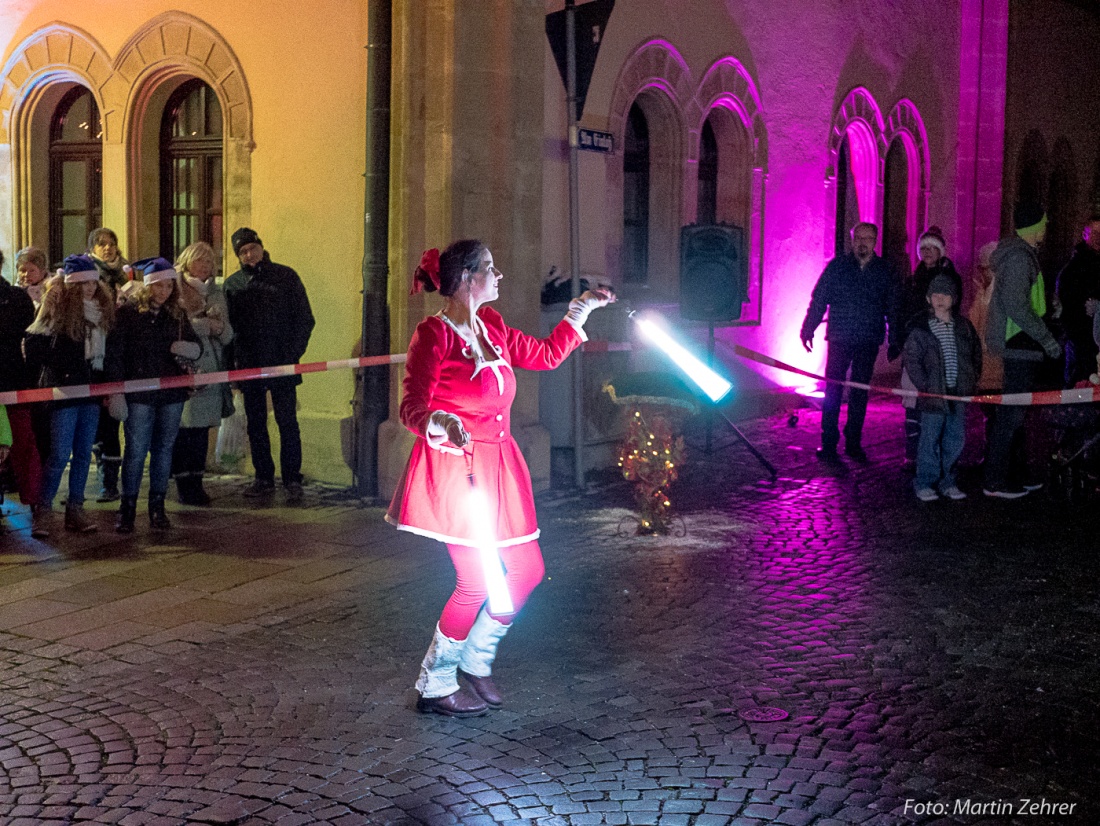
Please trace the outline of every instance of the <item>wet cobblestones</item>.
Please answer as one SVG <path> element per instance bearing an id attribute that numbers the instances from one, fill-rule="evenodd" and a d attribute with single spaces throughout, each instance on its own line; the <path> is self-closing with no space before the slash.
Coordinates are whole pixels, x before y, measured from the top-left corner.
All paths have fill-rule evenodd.
<path id="1" fill-rule="evenodd" d="M 891 405 L 873 406 L 866 446 L 873 464 L 823 468 L 815 462 L 816 416 L 804 413 L 796 429 L 779 419 L 751 422 L 744 430 L 781 470 L 772 484 L 740 447 L 692 458 L 674 495 L 687 535 L 653 538 L 629 536 L 629 492 L 616 484 L 540 503 L 548 576 L 503 645 L 497 669 L 507 706 L 485 717 L 460 721 L 414 714 L 411 681 L 450 583 L 449 562 L 432 543 L 392 532 L 377 509 L 361 510 L 311 488 L 305 509 L 248 510 L 228 479 L 214 512 L 177 511 L 179 528 L 158 545 L 140 531 L 136 539 L 65 537 L 48 547 L 14 529 L 0 538 L 0 816 L 4 823 L 235 824 L 584 824 L 731 825 L 1095 823 L 1100 812 L 1096 753 L 1099 608 L 1093 510 L 1036 497 L 1014 502 L 917 503 L 900 468 L 900 411 Z M 1074 805 L 1072 814 L 1018 815 L 992 805 L 1026 799 Z M 775 706 L 789 715 L 779 722 L 745 722 L 737 712 Z"/>

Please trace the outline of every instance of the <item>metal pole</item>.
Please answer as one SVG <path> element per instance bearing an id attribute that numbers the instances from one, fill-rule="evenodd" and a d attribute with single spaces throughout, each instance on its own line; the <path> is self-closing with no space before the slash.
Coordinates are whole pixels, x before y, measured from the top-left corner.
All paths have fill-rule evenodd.
<path id="1" fill-rule="evenodd" d="M 368 7 L 368 39 L 367 52 L 365 205 L 364 218 L 364 256 L 362 264 L 363 306 L 361 337 L 361 351 L 363 356 L 382 355 L 389 353 L 388 254 L 390 160 L 390 109 L 392 18 L 392 0 L 370 0 Z M 389 416 L 389 366 L 362 368 L 359 379 L 356 457 L 357 494 L 363 498 L 378 498 L 378 428 Z"/>
<path id="2" fill-rule="evenodd" d="M 565 0 L 566 23 L 567 83 L 567 101 L 569 132 L 569 180 L 570 254 L 573 298 L 580 295 L 580 259 L 579 240 L 580 230 L 579 207 L 579 169 L 577 123 L 579 116 L 577 109 L 576 22 L 575 0 Z M 575 485 L 579 488 L 584 488 L 584 413 L 583 390 L 583 353 L 579 349 L 573 354 L 574 438 L 574 455 Z"/>

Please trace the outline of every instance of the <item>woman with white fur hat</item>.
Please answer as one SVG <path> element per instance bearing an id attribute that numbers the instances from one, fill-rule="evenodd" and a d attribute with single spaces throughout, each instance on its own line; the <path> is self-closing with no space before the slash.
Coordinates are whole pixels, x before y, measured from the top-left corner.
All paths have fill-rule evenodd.
<path id="1" fill-rule="evenodd" d="M 178 275 L 171 263 L 161 257 L 135 262 L 133 270 L 142 274 L 142 283 L 119 307 L 115 325 L 107 341 L 106 373 L 108 381 L 161 378 L 189 373 L 203 350 L 186 313 L 179 304 Z M 160 530 L 171 528 L 164 506 L 170 472 L 173 447 L 180 424 L 183 407 L 189 393 L 188 388 L 172 388 L 115 395 L 108 398 L 112 417 L 124 422 L 125 446 L 122 467 L 122 493 L 116 531 L 130 534 L 134 528 L 137 500 L 146 457 L 149 456 L 149 514 L 151 527 Z"/>
<path id="2" fill-rule="evenodd" d="M 100 280 L 94 263 L 87 255 L 72 255 L 67 258 L 50 287 L 45 291 L 37 317 L 24 336 L 24 349 L 28 365 L 40 387 L 88 384 L 102 380 L 107 339 L 114 317 L 114 297 Z M 48 511 L 57 493 L 65 467 L 70 464 L 69 484 L 64 526 L 68 530 L 83 533 L 94 532 L 96 528 L 83 511 L 84 495 L 103 400 L 96 398 L 53 401 L 50 408 L 51 452 L 45 466 L 41 500 Z"/>

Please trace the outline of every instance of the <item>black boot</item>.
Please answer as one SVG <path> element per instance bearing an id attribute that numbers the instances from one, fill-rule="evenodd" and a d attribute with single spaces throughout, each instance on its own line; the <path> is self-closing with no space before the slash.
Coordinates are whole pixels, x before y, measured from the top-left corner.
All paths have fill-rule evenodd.
<path id="1" fill-rule="evenodd" d="M 97 502 L 107 502 L 114 501 L 119 499 L 118 481 L 121 464 L 121 458 L 109 458 L 100 456 L 97 464 L 102 486 L 97 498 Z"/>
<path id="2" fill-rule="evenodd" d="M 123 534 L 131 534 L 134 530 L 136 515 L 137 496 L 122 496 L 120 502 L 120 507 L 118 513 L 116 524 L 116 532 Z"/>
<path id="3" fill-rule="evenodd" d="M 208 506 L 212 501 L 203 488 L 201 475 L 195 474 L 176 476 L 176 484 L 179 501 L 183 504 L 195 506 Z"/>
<path id="4" fill-rule="evenodd" d="M 150 522 L 151 527 L 156 530 L 166 530 L 171 528 L 171 524 L 165 512 L 165 494 L 156 494 L 150 493 L 148 506 Z"/>

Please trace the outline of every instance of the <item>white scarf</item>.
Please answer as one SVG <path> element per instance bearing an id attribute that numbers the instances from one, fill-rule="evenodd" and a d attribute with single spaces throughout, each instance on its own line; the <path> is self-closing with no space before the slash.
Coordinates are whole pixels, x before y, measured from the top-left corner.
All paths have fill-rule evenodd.
<path id="1" fill-rule="evenodd" d="M 210 286 L 212 279 L 205 281 L 195 278 L 185 273 L 184 278 L 187 284 L 199 294 L 205 298 L 209 293 Z"/>
<path id="2" fill-rule="evenodd" d="M 94 300 L 85 299 L 83 302 L 84 318 L 88 325 L 85 337 L 85 358 L 95 370 L 102 370 L 105 356 L 105 337 L 102 325 L 103 312 L 99 304 Z"/>

